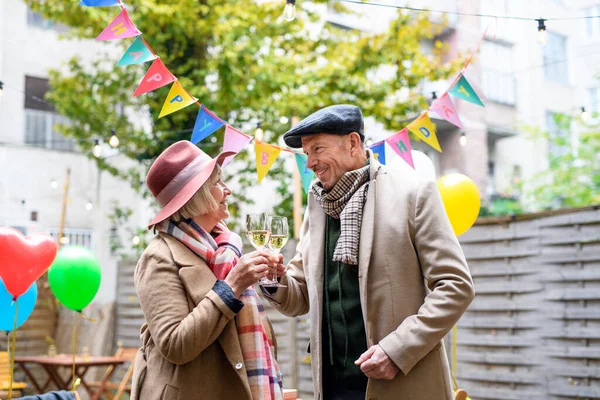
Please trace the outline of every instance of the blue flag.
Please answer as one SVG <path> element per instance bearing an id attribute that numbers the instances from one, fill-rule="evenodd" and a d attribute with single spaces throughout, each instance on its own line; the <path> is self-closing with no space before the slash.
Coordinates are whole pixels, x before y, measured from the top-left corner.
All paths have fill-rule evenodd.
<path id="1" fill-rule="evenodd" d="M 121 66 L 137 64 L 153 60 L 157 58 L 150 50 L 139 35 L 136 39 L 129 47 L 116 65 Z"/>
<path id="2" fill-rule="evenodd" d="M 218 117 L 203 105 L 201 105 L 193 130 L 191 140 L 192 143 L 196 144 L 210 135 L 223 126 L 226 123 Z"/>
<path id="3" fill-rule="evenodd" d="M 314 172 L 307 168 L 307 156 L 302 153 L 294 153 L 298 168 L 301 178 L 304 191 L 307 193 L 310 187 L 311 182 L 314 177 Z"/>
<path id="4" fill-rule="evenodd" d="M 372 151 L 374 154 L 375 159 L 380 163 L 384 165 L 386 164 L 385 149 L 385 141 L 381 141 L 379 142 L 374 144 L 369 147 Z"/>
<path id="5" fill-rule="evenodd" d="M 118 6 L 120 1 L 116 0 L 81 0 L 79 4 L 83 6 L 98 7 Z"/>

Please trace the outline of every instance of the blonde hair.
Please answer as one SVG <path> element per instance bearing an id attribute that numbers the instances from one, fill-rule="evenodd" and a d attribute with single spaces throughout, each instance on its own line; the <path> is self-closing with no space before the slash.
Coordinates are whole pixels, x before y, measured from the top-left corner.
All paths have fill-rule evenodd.
<path id="1" fill-rule="evenodd" d="M 207 180 L 193 196 L 177 211 L 169 218 L 173 221 L 177 222 L 197 216 L 211 213 L 218 209 L 219 205 L 210 192 L 210 187 L 215 181 L 221 169 L 219 165 L 215 165 L 213 172 Z"/>

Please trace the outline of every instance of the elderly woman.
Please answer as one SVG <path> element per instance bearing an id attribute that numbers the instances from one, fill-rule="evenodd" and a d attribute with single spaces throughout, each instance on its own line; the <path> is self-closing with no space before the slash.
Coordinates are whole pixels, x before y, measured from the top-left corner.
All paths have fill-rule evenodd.
<path id="1" fill-rule="evenodd" d="M 230 231 L 222 221 L 229 217 L 227 200 L 231 192 L 221 179 L 221 165 L 224 159 L 234 153 L 224 153 L 213 159 L 190 142 L 180 141 L 167 148 L 156 160 L 150 169 L 146 182 L 150 190 L 162 208 L 150 224 L 158 233 L 141 256 L 134 275 L 136 289 L 146 322 L 141 329 L 142 346 L 135 359 L 131 398 L 143 400 L 162 399 L 170 400 L 181 399 L 246 399 L 255 400 L 282 399 L 281 375 L 275 357 L 275 337 L 253 284 L 275 268 L 280 276 L 283 272 L 281 258 L 257 251 L 242 255 L 242 242 L 238 235 Z"/>

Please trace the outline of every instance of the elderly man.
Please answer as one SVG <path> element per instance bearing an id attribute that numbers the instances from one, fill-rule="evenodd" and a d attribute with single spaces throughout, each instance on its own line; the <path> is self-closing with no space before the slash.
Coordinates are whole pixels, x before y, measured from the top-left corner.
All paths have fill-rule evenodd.
<path id="1" fill-rule="evenodd" d="M 308 158 L 307 167 L 315 172 L 317 179 L 312 185 L 297 251 L 280 281 L 287 287 L 267 290 L 266 297 L 279 311 L 288 316 L 300 316 L 310 311 L 312 370 L 315 399 L 437 400 L 452 398 L 452 384 L 442 339 L 459 319 L 474 297 L 473 284 L 463 253 L 449 222 L 434 182 L 420 179 L 410 167 L 395 169 L 381 165 L 364 146 L 363 118 L 359 108 L 351 105 L 335 105 L 315 112 L 285 134 L 284 139 L 288 146 L 303 149 Z"/>

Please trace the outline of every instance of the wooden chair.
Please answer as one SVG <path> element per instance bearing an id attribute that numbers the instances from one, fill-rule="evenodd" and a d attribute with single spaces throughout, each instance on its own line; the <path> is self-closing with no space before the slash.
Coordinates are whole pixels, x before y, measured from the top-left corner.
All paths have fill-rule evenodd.
<path id="1" fill-rule="evenodd" d="M 103 392 L 109 399 L 118 400 L 126 392 L 131 393 L 131 387 L 130 382 L 133 372 L 133 362 L 138 351 L 138 348 L 127 348 L 119 347 L 114 356 L 129 361 L 129 365 L 122 380 L 119 382 L 115 382 L 109 381 L 105 386 Z M 115 366 L 109 366 L 106 371 L 103 377 L 100 381 L 87 383 L 90 387 L 99 387 L 106 376 L 113 373 Z M 111 393 L 116 390 L 114 395 Z"/>
<path id="2" fill-rule="evenodd" d="M 8 392 L 10 387 L 10 376 L 9 353 L 5 351 L 0 353 L 0 396 L 4 399 L 4 396 L 8 396 Z M 22 397 L 22 391 L 27 388 L 27 384 L 24 382 L 17 382 L 13 381 L 12 390 L 13 397 Z"/>

